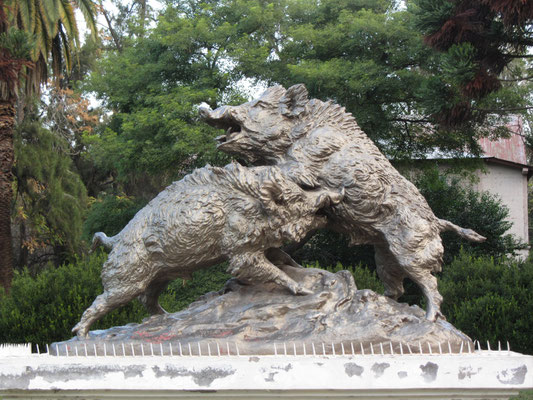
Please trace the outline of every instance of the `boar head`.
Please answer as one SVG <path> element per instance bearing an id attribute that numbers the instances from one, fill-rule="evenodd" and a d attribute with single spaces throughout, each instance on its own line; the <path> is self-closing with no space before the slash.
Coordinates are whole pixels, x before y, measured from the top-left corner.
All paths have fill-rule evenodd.
<path id="1" fill-rule="evenodd" d="M 308 101 L 308 94 L 304 85 L 295 85 L 286 90 L 281 86 L 274 86 L 265 91 L 258 99 L 236 106 L 225 106 L 212 110 L 203 106 L 199 111 L 201 116 L 209 125 L 226 130 L 226 133 L 217 137 L 217 148 L 227 153 L 236 154 L 253 164 L 269 165 L 277 163 L 291 145 L 294 139 L 290 136 L 295 132 L 294 126 L 300 124 L 301 118 L 305 114 Z"/>

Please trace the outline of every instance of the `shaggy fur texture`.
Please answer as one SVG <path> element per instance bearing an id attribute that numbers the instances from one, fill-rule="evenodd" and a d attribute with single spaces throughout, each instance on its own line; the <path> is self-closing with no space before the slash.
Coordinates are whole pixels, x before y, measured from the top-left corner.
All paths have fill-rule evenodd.
<path id="1" fill-rule="evenodd" d="M 158 302 L 159 295 L 169 282 L 176 278 L 189 278 L 194 271 L 225 260 L 229 261 L 228 271 L 240 280 L 247 283 L 274 282 L 289 289 L 294 294 L 309 293 L 274 264 L 298 266 L 290 257 L 278 248 L 288 241 L 300 241 L 310 230 L 326 226 L 326 218 L 316 214 L 321 208 L 340 201 L 343 194 L 321 190 L 305 191 L 284 176 L 277 167 L 264 167 L 246 168 L 234 163 L 223 168 L 205 167 L 170 185 L 139 212 L 117 236 L 109 238 L 103 233 L 95 233 L 94 244 L 102 244 L 111 251 L 102 271 L 104 291 L 83 314 L 81 321 L 72 329 L 81 337 L 86 336 L 91 325 L 106 313 L 138 296 L 151 314 L 164 312 Z"/>
<path id="2" fill-rule="evenodd" d="M 270 88 L 258 99 L 236 107 L 226 106 L 213 111 L 205 109 L 199 110 L 207 122 L 214 126 L 227 129 L 226 135 L 218 136 L 219 149 L 245 158 L 255 164 L 277 165 L 292 180 L 307 189 L 345 190 L 344 201 L 327 210 L 330 229 L 349 235 L 352 244 L 371 244 L 375 246 L 377 271 L 385 286 L 387 296 L 397 299 L 403 292 L 403 280 L 408 276 L 422 289 L 427 301 L 427 319 L 434 320 L 442 316 L 440 309 L 442 298 L 438 291 L 436 278 L 431 273 L 441 271 L 443 252 L 440 232 L 451 229 L 469 240 L 480 241 L 486 239 L 473 231 L 461 228 L 449 222 L 437 218 L 415 186 L 401 175 L 358 126 L 354 118 L 339 105 L 314 99 L 309 101 L 304 85 L 297 85 L 286 90 L 280 86 Z"/>

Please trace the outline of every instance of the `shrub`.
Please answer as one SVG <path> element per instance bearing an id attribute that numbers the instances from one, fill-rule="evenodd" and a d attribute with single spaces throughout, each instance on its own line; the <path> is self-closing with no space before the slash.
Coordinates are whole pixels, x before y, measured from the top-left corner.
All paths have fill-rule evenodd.
<path id="1" fill-rule="evenodd" d="M 440 291 L 444 298 L 442 311 L 451 323 L 474 339 L 479 340 L 483 345 L 487 340 L 494 344 L 498 341 L 509 341 L 513 350 L 533 355 L 533 343 L 531 339 L 531 328 L 533 324 L 533 261 L 522 262 L 507 260 L 496 261 L 490 257 L 475 257 L 463 251 L 452 263 L 444 267 L 439 284 Z"/>
<path id="2" fill-rule="evenodd" d="M 502 204 L 498 198 L 486 192 L 478 192 L 471 188 L 461 186 L 459 179 L 455 178 L 450 178 L 439 172 L 437 168 L 430 168 L 417 178 L 415 183 L 437 217 L 448 220 L 460 226 L 472 229 L 487 238 L 486 242 L 478 243 L 468 242 L 452 232 L 445 232 L 441 234 L 445 250 L 444 263 L 449 263 L 458 256 L 462 248 L 473 254 L 480 256 L 485 255 L 496 257 L 504 257 L 523 247 L 512 235 L 506 233 L 513 223 L 508 222 L 509 212 L 506 206 Z"/>
<path id="3" fill-rule="evenodd" d="M 71 329 L 79 320 L 83 312 L 102 291 L 100 276 L 101 267 L 107 256 L 101 252 L 73 263 L 45 270 L 34 278 L 27 270 L 15 272 L 12 289 L 9 295 L 0 295 L 0 343 L 13 343 L 30 342 L 42 345 L 56 341 L 66 340 L 72 337 Z M 182 280 L 173 281 L 161 297 L 161 305 L 170 312 L 177 311 L 185 307 L 205 292 L 220 289 L 228 277 L 222 264 L 207 270 L 197 271 L 190 282 L 184 286 Z M 134 322 L 140 322 L 147 314 L 139 301 L 135 300 L 108 314 L 90 328 L 95 329 L 102 329 Z"/>
<path id="4" fill-rule="evenodd" d="M 127 196 L 119 196 L 107 195 L 94 201 L 90 209 L 86 220 L 83 226 L 83 235 L 85 239 L 90 241 L 94 232 L 104 232 L 110 237 L 120 232 L 123 228 L 145 204 L 143 201 Z"/>

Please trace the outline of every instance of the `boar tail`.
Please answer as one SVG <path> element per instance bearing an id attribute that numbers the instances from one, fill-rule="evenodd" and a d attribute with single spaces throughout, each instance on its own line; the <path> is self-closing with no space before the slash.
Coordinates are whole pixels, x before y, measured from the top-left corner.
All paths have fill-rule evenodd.
<path id="1" fill-rule="evenodd" d="M 480 235 L 474 231 L 470 229 L 463 228 L 457 225 L 456 225 L 449 221 L 441 219 L 439 219 L 439 226 L 441 232 L 446 231 L 452 231 L 454 232 L 463 238 L 475 242 L 482 242 L 486 240 L 485 236 Z"/>
<path id="2" fill-rule="evenodd" d="M 90 251 L 94 251 L 97 247 L 102 246 L 108 251 L 111 251 L 113 247 L 117 240 L 117 236 L 109 237 L 104 233 L 102 232 L 98 232 L 94 234 L 92 241 L 92 245 Z"/>

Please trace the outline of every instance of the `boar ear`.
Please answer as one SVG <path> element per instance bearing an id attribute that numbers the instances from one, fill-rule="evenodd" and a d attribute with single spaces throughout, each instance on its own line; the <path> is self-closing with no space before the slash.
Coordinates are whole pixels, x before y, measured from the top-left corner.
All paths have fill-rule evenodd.
<path id="1" fill-rule="evenodd" d="M 284 201 L 283 191 L 281 187 L 274 181 L 268 180 L 263 183 L 259 191 L 259 199 L 264 207 L 268 210 L 272 210 L 276 204 L 282 204 Z"/>
<path id="2" fill-rule="evenodd" d="M 308 92 L 306 88 L 303 84 L 298 84 L 293 86 L 292 86 L 287 90 L 285 94 L 280 100 L 280 108 L 282 114 L 291 117 L 297 117 L 305 111 L 305 107 L 308 102 Z"/>

